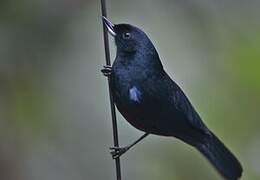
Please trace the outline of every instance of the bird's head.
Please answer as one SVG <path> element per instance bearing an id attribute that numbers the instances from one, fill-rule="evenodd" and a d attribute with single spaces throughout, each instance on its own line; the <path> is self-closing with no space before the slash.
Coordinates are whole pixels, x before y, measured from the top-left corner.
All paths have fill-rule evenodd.
<path id="1" fill-rule="evenodd" d="M 152 43 L 145 33 L 143 31 L 136 27 L 129 24 L 114 24 L 105 17 L 103 17 L 103 21 L 108 31 L 115 39 L 115 43 L 117 47 L 117 51 L 120 53 L 130 54 L 138 52 L 142 52 L 151 53 L 149 54 L 155 53 L 155 49 Z"/>

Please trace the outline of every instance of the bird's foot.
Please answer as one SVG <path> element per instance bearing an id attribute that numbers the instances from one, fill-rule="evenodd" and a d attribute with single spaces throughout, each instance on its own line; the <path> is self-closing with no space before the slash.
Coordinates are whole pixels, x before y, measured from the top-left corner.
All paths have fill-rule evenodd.
<path id="1" fill-rule="evenodd" d="M 113 159 L 119 158 L 119 157 L 129 150 L 129 147 L 127 146 L 125 147 L 112 147 L 108 148 L 110 149 L 110 154 L 111 154 Z"/>
<path id="2" fill-rule="evenodd" d="M 107 77 L 111 75 L 112 73 L 112 66 L 108 65 L 106 65 L 102 67 L 104 68 L 100 70 L 102 71 L 100 72 L 104 73 L 102 74 Z"/>

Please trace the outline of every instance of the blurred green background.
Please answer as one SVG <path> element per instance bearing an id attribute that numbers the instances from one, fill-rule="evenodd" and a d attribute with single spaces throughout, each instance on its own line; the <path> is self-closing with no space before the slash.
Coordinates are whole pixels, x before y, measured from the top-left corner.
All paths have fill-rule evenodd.
<path id="1" fill-rule="evenodd" d="M 108 150 L 112 143 L 112 131 L 106 78 L 101 75 L 100 70 L 104 62 L 104 52 L 99 1 L 89 0 L 1 0 L 0 5 L 0 167 L 0 180 L 84 180 L 115 179 L 115 167 Z M 260 93 L 260 1 L 256 0 L 217 0 L 172 0 L 131 0 L 107 0 L 109 18 L 115 23 L 129 23 L 141 27 L 151 38 L 158 50 L 165 68 L 171 76 L 184 90 L 206 123 L 238 157 L 244 168 L 243 180 L 260 180 L 260 123 L 259 119 Z M 155 136 L 151 136 L 122 157 L 122 172 L 124 180 L 140 179 L 145 180 L 185 180 L 198 179 L 207 180 L 219 179 L 218 174 L 197 151 L 175 139 Z M 132 127 L 119 115 L 118 122 L 119 126 L 120 144 L 127 145 L 143 133 Z M 111 42 L 113 60 L 115 53 L 115 47 Z"/>

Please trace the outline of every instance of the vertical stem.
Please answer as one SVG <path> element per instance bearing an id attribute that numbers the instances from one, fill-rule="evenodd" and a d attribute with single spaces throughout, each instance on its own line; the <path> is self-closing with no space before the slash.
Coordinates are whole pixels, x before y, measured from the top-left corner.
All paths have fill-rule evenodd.
<path id="1" fill-rule="evenodd" d="M 109 94 L 110 100 L 110 104 L 112 120 L 113 130 L 113 135 L 114 145 L 115 147 L 119 147 L 118 135 L 117 124 L 115 107 L 113 99 L 113 96 L 111 86 L 111 79 L 112 78 L 108 77 Z M 104 23 L 103 24 L 103 33 L 104 41 L 105 53 L 106 63 L 107 65 L 111 65 L 110 54 L 109 46 L 108 33 Z M 121 172 L 120 163 L 120 159 L 119 157 L 115 159 L 116 168 L 116 172 L 117 180 L 121 180 Z M 106 1 L 105 0 L 101 0 L 101 4 L 102 16 L 107 17 L 106 5 Z"/>

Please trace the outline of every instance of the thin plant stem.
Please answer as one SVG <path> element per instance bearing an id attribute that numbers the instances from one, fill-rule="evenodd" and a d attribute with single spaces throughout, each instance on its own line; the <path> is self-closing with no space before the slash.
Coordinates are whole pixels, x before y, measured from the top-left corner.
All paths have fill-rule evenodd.
<path id="1" fill-rule="evenodd" d="M 119 147 L 118 133 L 117 126 L 116 112 L 115 108 L 111 86 L 111 79 L 112 78 L 108 77 L 109 94 L 110 100 L 110 106 L 112 119 L 113 133 L 114 146 L 117 147 Z M 111 65 L 110 54 L 109 46 L 108 33 L 104 23 L 103 24 L 103 33 L 104 43 L 105 53 L 106 65 Z M 116 174 L 117 180 L 121 180 L 121 172 L 120 161 L 120 157 L 119 157 L 115 159 L 116 169 Z M 106 0 L 101 0 L 101 4 L 102 16 L 107 17 L 106 4 Z"/>

